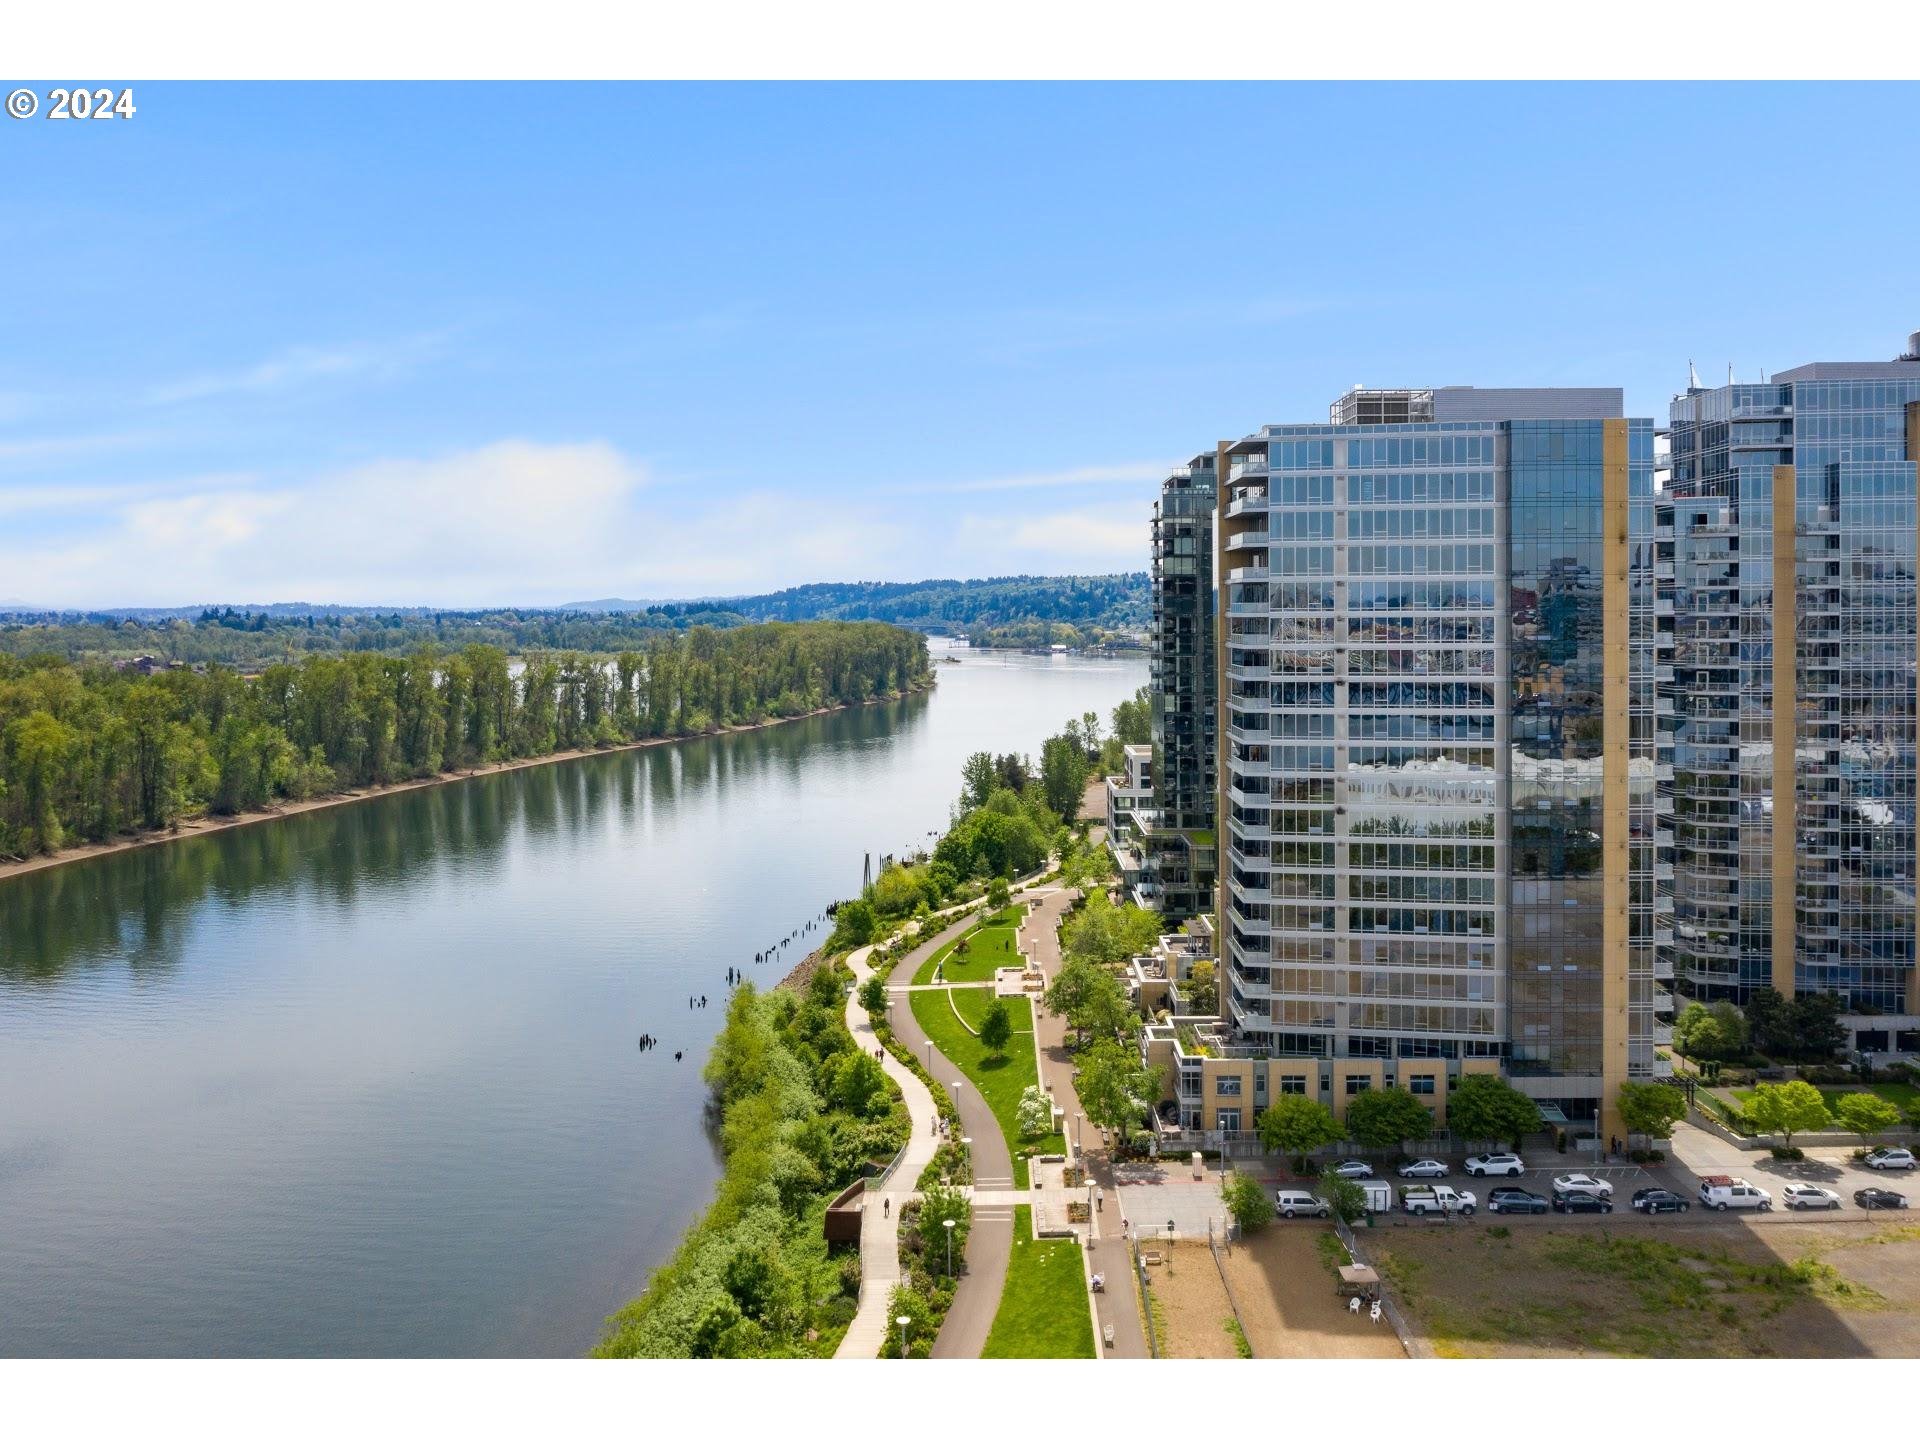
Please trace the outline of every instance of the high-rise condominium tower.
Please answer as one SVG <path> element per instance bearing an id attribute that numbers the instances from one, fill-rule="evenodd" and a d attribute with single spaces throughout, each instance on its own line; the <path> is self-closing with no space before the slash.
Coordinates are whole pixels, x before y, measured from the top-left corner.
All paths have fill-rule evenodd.
<path id="1" fill-rule="evenodd" d="M 1920 332 L 1900 360 L 1806 364 L 1763 383 L 1691 388 L 1671 404 L 1671 494 L 1674 511 L 1674 972 L 1683 994 L 1744 1003 L 1758 989 L 1829 992 L 1840 999 L 1853 1044 L 1863 1052 L 1920 1051 L 1920 983 L 1915 969 L 1916 461 L 1920 461 Z"/>
<path id="2" fill-rule="evenodd" d="M 1463 1072 L 1499 1071 L 1572 1125 L 1623 1138 L 1614 1103 L 1621 1081 L 1655 1073 L 1656 540 L 1652 421 L 1625 418 L 1620 390 L 1452 389 L 1349 392 L 1322 424 L 1275 425 L 1217 452 L 1221 1009 L 1235 1051 L 1262 1053 L 1249 1086 L 1256 1111 L 1280 1092 L 1315 1093 L 1341 1111 L 1352 1094 L 1395 1084 L 1423 1097 L 1444 1118 L 1444 1094 Z"/>

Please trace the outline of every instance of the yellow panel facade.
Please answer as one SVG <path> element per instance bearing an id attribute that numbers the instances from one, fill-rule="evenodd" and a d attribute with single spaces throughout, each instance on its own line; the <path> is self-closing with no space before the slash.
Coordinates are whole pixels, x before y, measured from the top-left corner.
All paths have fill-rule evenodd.
<path id="1" fill-rule="evenodd" d="M 1603 513 L 1602 594 L 1604 631 L 1603 712 L 1601 1136 L 1624 1135 L 1626 1131 L 1618 1111 L 1618 1093 L 1628 1074 L 1629 836 L 1629 722 L 1628 425 L 1623 418 L 1603 422 Z"/>
<path id="2" fill-rule="evenodd" d="M 1797 695 L 1796 472 L 1793 466 L 1776 466 L 1773 471 L 1772 634 L 1772 791 L 1771 871 L 1772 973 L 1774 987 L 1783 997 L 1792 998 L 1795 992 L 1797 865 L 1796 847 L 1797 821 L 1795 765 L 1797 749 Z"/>

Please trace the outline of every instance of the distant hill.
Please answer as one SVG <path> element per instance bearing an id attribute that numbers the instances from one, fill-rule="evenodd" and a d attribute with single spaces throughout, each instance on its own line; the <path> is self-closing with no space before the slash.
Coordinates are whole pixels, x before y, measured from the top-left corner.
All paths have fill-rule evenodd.
<path id="1" fill-rule="evenodd" d="M 917 628 L 956 633 L 984 624 L 990 627 L 1025 621 L 1093 624 L 1109 629 L 1141 628 L 1147 623 L 1150 596 L 1146 572 L 1086 576 L 1012 576 L 973 580 L 933 579 L 911 582 L 822 582 L 759 595 L 715 597 L 706 600 L 673 602 L 673 606 L 714 606 L 752 620 L 873 619 Z M 591 613 L 633 612 L 660 607 L 635 600 L 576 601 L 561 609 Z"/>
<path id="2" fill-rule="evenodd" d="M 698 626 L 724 629 L 762 621 L 875 620 L 939 635 L 963 635 L 980 647 L 1136 645 L 1149 620 L 1150 593 L 1145 573 L 1090 576 L 1013 576 L 982 580 L 820 583 L 756 596 L 646 603 L 612 598 L 553 607 L 457 610 L 416 607 L 362 607 L 283 602 L 260 606 L 134 607 L 52 612 L 27 610 L 0 620 L 0 654 L 52 653 L 70 659 L 124 660 L 146 655 L 188 663 L 215 662 L 251 669 L 303 654 L 367 650 L 397 652 L 428 641 L 446 650 L 477 641 L 518 653 L 556 649 L 604 653 L 645 646 L 652 637 Z"/>

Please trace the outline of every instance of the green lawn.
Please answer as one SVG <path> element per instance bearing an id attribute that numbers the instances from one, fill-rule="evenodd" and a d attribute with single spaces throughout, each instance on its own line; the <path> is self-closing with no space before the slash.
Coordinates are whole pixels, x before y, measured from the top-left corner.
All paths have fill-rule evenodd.
<path id="1" fill-rule="evenodd" d="M 1008 1000 L 1015 1032 L 1004 1056 L 994 1056 L 957 1018 L 948 997 L 967 1011 L 968 1022 L 976 1026 L 992 996 L 988 990 L 924 990 L 911 993 L 912 1012 L 929 1039 L 960 1068 L 967 1081 L 975 1086 L 997 1119 L 1013 1162 L 1015 1186 L 1025 1189 L 1027 1178 L 1023 1149 L 1044 1153 L 1065 1153 L 1065 1136 L 1021 1137 L 1015 1116 L 1024 1088 L 1037 1084 L 1037 1065 L 1031 1035 L 1034 1025 L 1031 1000 L 1023 996 Z"/>
<path id="2" fill-rule="evenodd" d="M 1863 1089 L 1891 1102 L 1904 1113 L 1920 1098 L 1920 1090 L 1910 1084 L 1895 1082 L 1882 1082 L 1863 1086 L 1838 1087 L 1822 1086 L 1818 1088 L 1831 1113 L 1840 1097 Z M 1753 1089 L 1742 1087 L 1718 1092 L 1737 1112 L 1752 1097 Z"/>
<path id="3" fill-rule="evenodd" d="M 989 917 L 940 948 L 921 967 L 911 982 L 917 985 L 933 984 L 935 972 L 944 959 L 943 979 L 953 982 L 991 980 L 995 968 L 1020 964 L 1015 942 L 1020 914 L 1020 906 L 1010 906 Z M 968 944 L 968 954 L 956 953 L 961 942 Z"/>
<path id="4" fill-rule="evenodd" d="M 1031 1206 L 1015 1206 L 1013 1246 L 1000 1303 L 981 1357 L 1021 1359 L 1093 1359 L 1096 1353 L 1079 1244 L 1066 1239 L 1032 1240 Z"/>

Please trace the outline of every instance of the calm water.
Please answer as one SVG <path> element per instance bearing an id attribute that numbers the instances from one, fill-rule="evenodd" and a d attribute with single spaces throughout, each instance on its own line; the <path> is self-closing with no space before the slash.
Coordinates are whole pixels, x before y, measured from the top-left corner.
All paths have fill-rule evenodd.
<path id="1" fill-rule="evenodd" d="M 864 851 L 899 850 L 944 822 L 965 754 L 983 748 L 1037 753 L 1041 738 L 1087 708 L 1106 714 L 1146 679 L 1144 663 L 962 654 L 932 695 L 746 734 L 592 758 L 381 799 L 0 882 L 0 1355 L 561 1355 L 582 1353 L 707 1202 L 718 1164 L 703 1124 L 699 1064 L 722 1018 L 724 972 L 858 887 Z M 642 1030 L 665 1043 L 640 1053 Z"/>

